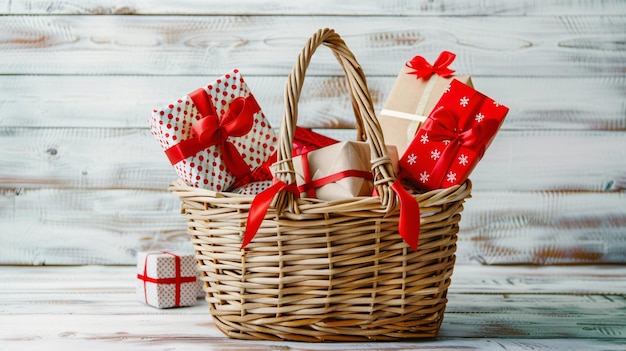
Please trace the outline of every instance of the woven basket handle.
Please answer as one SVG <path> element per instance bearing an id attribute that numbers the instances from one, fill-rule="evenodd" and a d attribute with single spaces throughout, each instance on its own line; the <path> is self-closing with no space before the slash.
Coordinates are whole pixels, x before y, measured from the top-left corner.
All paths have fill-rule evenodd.
<path id="1" fill-rule="evenodd" d="M 358 139 L 367 141 L 370 145 L 372 169 L 375 185 L 381 200 L 382 205 L 388 208 L 395 206 L 395 198 L 389 186 L 397 179 L 391 161 L 387 154 L 380 126 L 376 117 L 371 97 L 367 87 L 365 76 L 361 67 L 354 56 L 340 36 L 332 29 L 325 28 L 317 31 L 308 41 L 296 61 L 286 83 L 284 95 L 285 102 L 283 118 L 280 126 L 279 139 L 279 146 L 275 168 L 275 177 L 287 184 L 295 183 L 295 174 L 292 161 L 292 146 L 298 114 L 298 104 L 306 70 L 315 51 L 321 44 L 330 48 L 342 67 L 348 82 L 359 131 Z M 275 206 L 282 209 L 284 205 L 296 211 L 295 200 L 291 193 L 286 193 L 287 199 L 279 199 Z"/>

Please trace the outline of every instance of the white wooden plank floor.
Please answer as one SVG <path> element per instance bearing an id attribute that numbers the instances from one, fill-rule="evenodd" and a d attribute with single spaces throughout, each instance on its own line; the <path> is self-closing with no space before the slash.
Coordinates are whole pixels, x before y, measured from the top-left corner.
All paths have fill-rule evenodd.
<path id="1" fill-rule="evenodd" d="M 197 306 L 163 310 L 144 305 L 135 298 L 135 266 L 93 266 L 0 266 L 0 350 L 245 350 L 440 350 L 626 350 L 626 266 L 496 266 L 458 265 L 455 269 L 445 319 L 437 339 L 391 342 L 311 344 L 307 343 L 242 341 L 227 339 L 212 323 L 207 303 L 199 298 Z"/>

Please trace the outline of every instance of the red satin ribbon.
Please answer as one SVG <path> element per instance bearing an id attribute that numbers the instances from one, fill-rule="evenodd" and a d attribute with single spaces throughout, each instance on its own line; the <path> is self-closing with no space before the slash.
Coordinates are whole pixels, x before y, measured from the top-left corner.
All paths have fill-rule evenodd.
<path id="1" fill-rule="evenodd" d="M 370 171 L 354 170 L 346 170 L 331 175 L 320 178 L 316 180 L 310 180 L 310 176 L 308 182 L 297 187 L 299 193 L 306 192 L 308 197 L 316 198 L 315 189 L 342 179 L 350 177 L 355 177 L 372 180 L 373 176 Z"/>
<path id="2" fill-rule="evenodd" d="M 173 165 L 211 146 L 218 145 L 223 159 L 229 171 L 237 178 L 244 177 L 250 173 L 250 169 L 237 149 L 232 143 L 228 141 L 228 137 L 240 137 L 248 133 L 252 128 L 254 121 L 254 114 L 261 109 L 251 93 L 247 98 L 238 97 L 233 100 L 224 115 L 220 118 L 210 96 L 203 88 L 199 88 L 189 95 L 202 118 L 193 125 L 192 129 L 194 136 L 175 145 L 166 150 L 165 153 Z"/>
<path id="3" fill-rule="evenodd" d="M 456 55 L 447 51 L 443 51 L 436 60 L 433 66 L 420 56 L 416 56 L 405 64 L 408 67 L 415 70 L 409 73 L 417 76 L 417 78 L 422 78 L 426 79 L 435 74 L 445 78 L 451 76 L 455 71 L 450 69 L 448 66 L 454 61 Z"/>
<path id="4" fill-rule="evenodd" d="M 333 144 L 339 142 L 336 140 L 325 136 L 312 131 L 312 130 L 297 126 L 296 126 L 293 144 L 292 156 L 295 157 L 312 150 Z M 273 178 L 270 170 L 271 165 L 276 162 L 277 154 L 273 153 L 270 157 L 262 166 L 258 168 L 246 177 L 239 178 L 236 183 L 232 187 L 233 189 L 255 181 L 270 180 Z"/>
<path id="5" fill-rule="evenodd" d="M 444 106 L 440 106 L 431 112 L 428 118 L 432 122 L 424 124 L 421 128 L 427 133 L 430 141 L 449 141 L 442 152 L 431 173 L 431 178 L 439 181 L 439 187 L 441 187 L 446 173 L 454 161 L 461 147 L 470 149 L 476 153 L 478 158 L 481 158 L 485 151 L 485 147 L 484 140 L 487 136 L 495 134 L 498 128 L 498 122 L 491 119 L 486 119 L 471 128 L 472 119 L 466 118 L 464 126 L 462 120 L 451 111 Z"/>
<path id="6" fill-rule="evenodd" d="M 246 228 L 242 242 L 241 249 L 245 248 L 255 236 L 259 229 L 275 196 L 282 191 L 288 191 L 293 193 L 298 196 L 297 190 L 294 185 L 290 185 L 274 177 L 274 184 L 270 187 L 255 196 L 251 204 L 247 219 Z"/>
<path id="7" fill-rule="evenodd" d="M 303 147 L 302 150 L 301 158 L 303 174 L 304 181 L 306 185 L 312 182 L 312 177 L 310 173 L 310 168 L 308 160 L 308 150 L 306 150 L 306 147 Z M 309 186 L 305 191 L 303 186 L 298 186 L 298 189 L 301 193 L 306 191 L 307 197 L 312 198 L 316 198 L 315 188 Z"/>
<path id="8" fill-rule="evenodd" d="M 311 174 L 308 159 L 308 151 L 305 145 L 301 156 L 302 167 L 304 184 L 298 186 L 297 188 L 300 193 L 306 193 L 308 198 L 317 198 L 316 195 L 315 189 L 348 177 L 356 177 L 368 180 L 372 180 L 373 176 L 370 171 L 354 170 L 346 170 L 320 178 L 316 180 L 313 180 Z"/>
<path id="9" fill-rule="evenodd" d="M 398 227 L 398 231 L 403 240 L 415 251 L 417 251 L 420 229 L 420 212 L 419 205 L 413 196 L 410 195 L 402 186 L 400 181 L 396 181 L 390 187 L 398 196 L 400 203 L 400 214 Z M 259 194 L 253 199 L 248 216 L 244 236 L 241 247 L 242 250 L 248 245 L 257 233 L 273 199 L 279 192 L 286 190 L 295 193 L 295 186 L 287 184 L 275 178 L 272 186 Z"/>
<path id="10" fill-rule="evenodd" d="M 155 278 L 149 277 L 147 272 L 148 262 L 148 257 L 157 253 L 147 254 L 144 261 L 144 266 L 143 275 L 138 273 L 137 278 L 143 281 L 144 287 L 144 295 L 145 301 L 148 305 L 147 288 L 146 289 L 147 283 L 162 284 L 175 284 L 175 302 L 174 307 L 178 307 L 180 305 L 181 293 L 181 287 L 182 283 L 196 282 L 196 276 L 182 277 L 181 274 L 181 265 L 179 256 L 169 252 L 164 251 L 163 254 L 168 254 L 174 256 L 175 260 L 175 276 L 172 278 Z"/>
<path id="11" fill-rule="evenodd" d="M 400 213 L 399 218 L 398 231 L 403 240 L 415 251 L 417 251 L 419 238 L 421 221 L 419 204 L 414 197 L 410 195 L 402 185 L 400 181 L 395 181 L 390 187 L 398 196 L 400 203 Z"/>

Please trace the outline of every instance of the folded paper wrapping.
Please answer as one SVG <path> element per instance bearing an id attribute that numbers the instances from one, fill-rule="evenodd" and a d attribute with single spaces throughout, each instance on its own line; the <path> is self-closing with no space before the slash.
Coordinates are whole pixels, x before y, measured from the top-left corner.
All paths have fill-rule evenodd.
<path id="1" fill-rule="evenodd" d="M 374 189 L 371 168 L 371 157 L 369 144 L 365 142 L 349 141 L 344 141 L 312 151 L 293 158 L 293 164 L 296 175 L 296 182 L 302 197 L 317 198 L 323 200 L 337 200 L 351 198 L 357 196 L 371 196 Z M 387 151 L 396 172 L 399 171 L 398 164 L 398 154 L 396 148 L 388 145 Z"/>
<path id="2" fill-rule="evenodd" d="M 188 306 L 192 306 L 196 304 L 197 297 L 202 294 L 202 284 L 198 277 L 197 263 L 194 256 L 190 254 L 174 253 L 166 251 L 155 251 L 153 252 L 139 252 L 137 256 L 137 276 L 136 293 L 139 300 L 149 305 L 159 308 L 166 308 Z"/>
<path id="3" fill-rule="evenodd" d="M 457 80 L 453 80 L 450 85 L 422 126 L 400 160 L 400 176 L 405 179 L 409 179 L 418 187 L 425 190 L 444 188 L 463 183 L 468 177 L 492 141 L 504 120 L 509 109 L 505 106 L 482 94 L 471 87 Z"/>
<path id="4" fill-rule="evenodd" d="M 238 70 L 234 70 L 204 87 L 198 89 L 161 109 L 154 110 L 149 121 L 152 133 L 157 139 L 180 177 L 189 185 L 219 191 L 226 191 L 239 179 L 247 177 L 264 164 L 276 150 L 277 137 Z"/>
<path id="5" fill-rule="evenodd" d="M 379 119 L 386 144 L 396 146 L 400 155 L 404 153 L 419 127 L 425 120 L 453 78 L 473 87 L 470 76 L 462 75 L 456 76 L 450 75 L 446 77 L 441 76 L 434 70 L 430 76 L 420 78 L 415 73 L 414 68 L 405 65 L 401 70 L 379 115 Z"/>

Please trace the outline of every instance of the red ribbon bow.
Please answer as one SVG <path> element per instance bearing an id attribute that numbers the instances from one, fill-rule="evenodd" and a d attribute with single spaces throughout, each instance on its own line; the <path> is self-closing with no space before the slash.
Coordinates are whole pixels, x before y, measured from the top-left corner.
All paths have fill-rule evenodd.
<path id="1" fill-rule="evenodd" d="M 408 67 L 415 70 L 409 73 L 417 76 L 417 78 L 422 78 L 426 79 L 435 74 L 445 78 L 451 76 L 455 71 L 448 68 L 448 67 L 455 59 L 456 55 L 447 51 L 443 51 L 436 60 L 433 66 L 420 56 L 416 56 L 405 64 Z"/>
<path id="2" fill-rule="evenodd" d="M 223 159 L 229 172 L 237 178 L 244 177 L 250 173 L 250 169 L 237 149 L 227 138 L 231 137 L 240 137 L 248 133 L 252 128 L 254 121 L 254 114 L 261 109 L 251 93 L 247 98 L 237 97 L 231 102 L 228 109 L 221 118 L 217 115 L 217 110 L 211 100 L 211 96 L 201 87 L 189 95 L 199 113 L 203 117 L 192 126 L 194 136 L 169 148 L 165 152 L 171 163 L 173 165 L 211 146 L 218 145 Z"/>
<path id="3" fill-rule="evenodd" d="M 461 120 L 451 111 L 444 106 L 440 106 L 431 112 L 428 118 L 431 122 L 423 125 L 421 129 L 428 134 L 429 139 L 433 141 L 449 141 L 445 147 L 440 157 L 436 163 L 431 173 L 432 179 L 440 180 L 438 185 L 441 187 L 445 174 L 452 164 L 461 147 L 468 148 L 474 151 L 479 159 L 483 157 L 486 147 L 484 141 L 487 136 L 492 135 L 498 130 L 498 121 L 491 119 L 486 119 L 472 127 L 472 119 L 466 119 L 465 125 L 461 125 Z"/>

